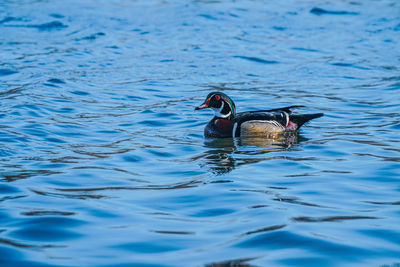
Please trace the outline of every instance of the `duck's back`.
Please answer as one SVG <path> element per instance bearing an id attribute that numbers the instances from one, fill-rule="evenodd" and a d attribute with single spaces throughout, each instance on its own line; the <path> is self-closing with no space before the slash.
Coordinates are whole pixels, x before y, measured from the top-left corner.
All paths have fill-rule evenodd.
<path id="1" fill-rule="evenodd" d="M 264 136 L 270 136 L 276 134 L 280 134 L 285 132 L 289 132 L 298 130 L 302 125 L 312 119 L 317 118 L 323 116 L 323 113 L 312 114 L 292 115 L 285 111 L 278 111 L 264 112 L 245 112 L 237 114 L 236 119 L 235 117 L 233 135 L 237 137 L 239 136 L 243 137 Z"/>

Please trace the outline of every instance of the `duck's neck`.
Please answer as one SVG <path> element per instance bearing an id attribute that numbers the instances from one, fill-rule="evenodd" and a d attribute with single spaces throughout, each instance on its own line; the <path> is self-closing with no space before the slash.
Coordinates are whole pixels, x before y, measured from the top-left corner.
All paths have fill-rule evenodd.
<path id="1" fill-rule="evenodd" d="M 215 117 L 223 119 L 231 120 L 233 117 L 232 111 L 229 105 L 224 102 L 222 102 L 221 106 L 218 108 L 213 108 L 214 114 L 215 112 Z"/>

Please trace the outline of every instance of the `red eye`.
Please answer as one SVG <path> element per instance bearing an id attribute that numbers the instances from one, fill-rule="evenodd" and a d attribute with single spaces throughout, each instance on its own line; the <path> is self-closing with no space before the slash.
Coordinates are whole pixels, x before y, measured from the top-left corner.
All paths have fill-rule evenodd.
<path id="1" fill-rule="evenodd" d="M 220 95 L 216 95 L 215 98 L 216 100 L 220 100 L 221 96 L 220 98 Z"/>

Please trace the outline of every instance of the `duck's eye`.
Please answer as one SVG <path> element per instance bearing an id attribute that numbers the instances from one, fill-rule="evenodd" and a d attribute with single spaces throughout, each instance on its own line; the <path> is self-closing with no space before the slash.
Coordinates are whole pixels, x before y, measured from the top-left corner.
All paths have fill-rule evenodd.
<path id="1" fill-rule="evenodd" d="M 221 99 L 220 95 L 216 95 L 215 98 L 216 100 L 220 100 Z"/>

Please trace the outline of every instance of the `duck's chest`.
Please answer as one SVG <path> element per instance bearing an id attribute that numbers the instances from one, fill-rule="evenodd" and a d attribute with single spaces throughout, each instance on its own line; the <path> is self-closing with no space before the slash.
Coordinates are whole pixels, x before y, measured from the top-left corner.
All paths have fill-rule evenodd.
<path id="1" fill-rule="evenodd" d="M 233 123 L 231 120 L 221 119 L 215 118 L 209 122 L 205 128 L 204 133 L 206 137 L 214 137 L 218 138 L 225 137 L 232 137 Z"/>

